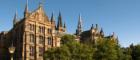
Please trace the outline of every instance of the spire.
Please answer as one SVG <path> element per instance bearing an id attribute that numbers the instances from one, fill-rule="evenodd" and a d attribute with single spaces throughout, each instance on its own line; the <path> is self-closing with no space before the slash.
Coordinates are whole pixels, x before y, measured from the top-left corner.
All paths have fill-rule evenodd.
<path id="1" fill-rule="evenodd" d="M 28 0 L 26 0 L 25 10 L 24 13 L 24 17 L 27 17 L 28 13 Z"/>
<path id="2" fill-rule="evenodd" d="M 102 28 L 101 27 L 100 33 L 103 38 L 104 34 L 104 33 Z"/>
<path id="3" fill-rule="evenodd" d="M 59 29 L 59 27 L 63 27 L 62 21 L 62 17 L 60 11 L 59 13 L 58 20 L 57 29 Z"/>
<path id="4" fill-rule="evenodd" d="M 80 13 L 79 15 L 78 26 L 77 25 L 76 35 L 80 35 L 82 31 L 82 21 Z"/>
<path id="5" fill-rule="evenodd" d="M 17 22 L 17 12 L 16 10 L 15 15 L 13 20 L 13 24 L 14 26 Z"/>
<path id="6" fill-rule="evenodd" d="M 81 29 L 82 27 L 82 23 L 81 14 L 79 14 L 79 16 L 78 27 L 79 28 Z"/>
<path id="7" fill-rule="evenodd" d="M 79 30 L 82 30 L 82 23 L 81 14 L 79 14 L 79 16 L 78 27 Z"/>
<path id="8" fill-rule="evenodd" d="M 28 12 L 28 0 L 26 0 L 25 12 Z"/>
<path id="9" fill-rule="evenodd" d="M 51 23 L 52 23 L 55 21 L 54 18 L 53 12 L 51 18 Z"/>

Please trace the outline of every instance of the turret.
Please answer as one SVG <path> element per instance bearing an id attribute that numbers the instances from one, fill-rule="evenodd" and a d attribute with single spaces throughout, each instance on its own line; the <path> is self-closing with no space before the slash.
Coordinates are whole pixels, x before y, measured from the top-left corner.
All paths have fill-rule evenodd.
<path id="1" fill-rule="evenodd" d="M 58 32 L 65 32 L 63 26 L 61 13 L 59 12 L 58 20 L 57 27 Z"/>

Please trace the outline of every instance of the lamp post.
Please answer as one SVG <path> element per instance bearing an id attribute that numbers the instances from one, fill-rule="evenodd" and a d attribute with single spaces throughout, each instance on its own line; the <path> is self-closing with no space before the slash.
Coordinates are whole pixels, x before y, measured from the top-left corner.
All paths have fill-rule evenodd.
<path id="1" fill-rule="evenodd" d="M 15 47 L 14 47 L 12 42 L 12 46 L 9 47 L 9 51 L 11 55 L 11 60 L 13 60 L 13 54 L 15 51 Z"/>

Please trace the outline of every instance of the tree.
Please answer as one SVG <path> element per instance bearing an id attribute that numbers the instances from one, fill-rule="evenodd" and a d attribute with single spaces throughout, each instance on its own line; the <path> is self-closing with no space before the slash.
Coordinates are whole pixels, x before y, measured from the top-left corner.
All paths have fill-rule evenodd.
<path id="1" fill-rule="evenodd" d="M 140 45 L 135 45 L 137 46 L 131 46 L 132 52 L 132 59 L 135 60 L 140 60 Z"/>
<path id="2" fill-rule="evenodd" d="M 92 47 L 85 44 L 80 43 L 74 40 L 75 39 L 74 36 L 70 35 L 64 35 L 62 38 L 61 42 L 62 40 L 63 44 L 61 46 L 61 47 L 56 48 L 52 48 L 48 49 L 45 53 L 45 57 L 44 55 L 45 59 L 54 60 L 93 60 L 92 56 L 93 57 L 94 50 L 95 51 Z"/>
<path id="3" fill-rule="evenodd" d="M 117 43 L 116 45 L 115 40 L 111 40 L 110 38 L 100 38 L 100 40 L 98 40 L 97 45 L 96 49 L 97 48 L 95 55 L 96 55 L 95 58 L 97 60 L 118 60 L 117 49 Z"/>

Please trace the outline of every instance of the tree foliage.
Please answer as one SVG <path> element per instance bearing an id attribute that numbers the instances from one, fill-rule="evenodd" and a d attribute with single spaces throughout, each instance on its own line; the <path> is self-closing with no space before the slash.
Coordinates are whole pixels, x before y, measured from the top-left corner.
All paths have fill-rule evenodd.
<path id="1" fill-rule="evenodd" d="M 61 41 L 63 42 L 62 46 L 57 48 L 51 48 L 47 50 L 44 57 L 46 58 L 44 59 L 55 60 L 80 60 L 78 59 L 83 60 L 92 60 L 93 55 L 94 51 L 95 50 L 91 47 L 85 44 L 82 44 L 74 40 L 76 38 L 72 35 L 66 35 L 64 36 L 63 36 Z"/>
<path id="2" fill-rule="evenodd" d="M 98 38 L 95 45 L 92 41 L 90 43 L 89 41 L 85 43 L 80 43 L 76 41 L 74 36 L 72 35 L 64 35 L 61 39 L 62 45 L 61 43 L 61 47 L 50 48 L 46 51 L 44 56 L 45 60 L 140 60 L 140 45 L 133 46 L 133 45 L 129 47 L 125 48 L 120 47 L 120 46 L 118 43 L 117 44 L 115 39 L 107 38 Z"/>

